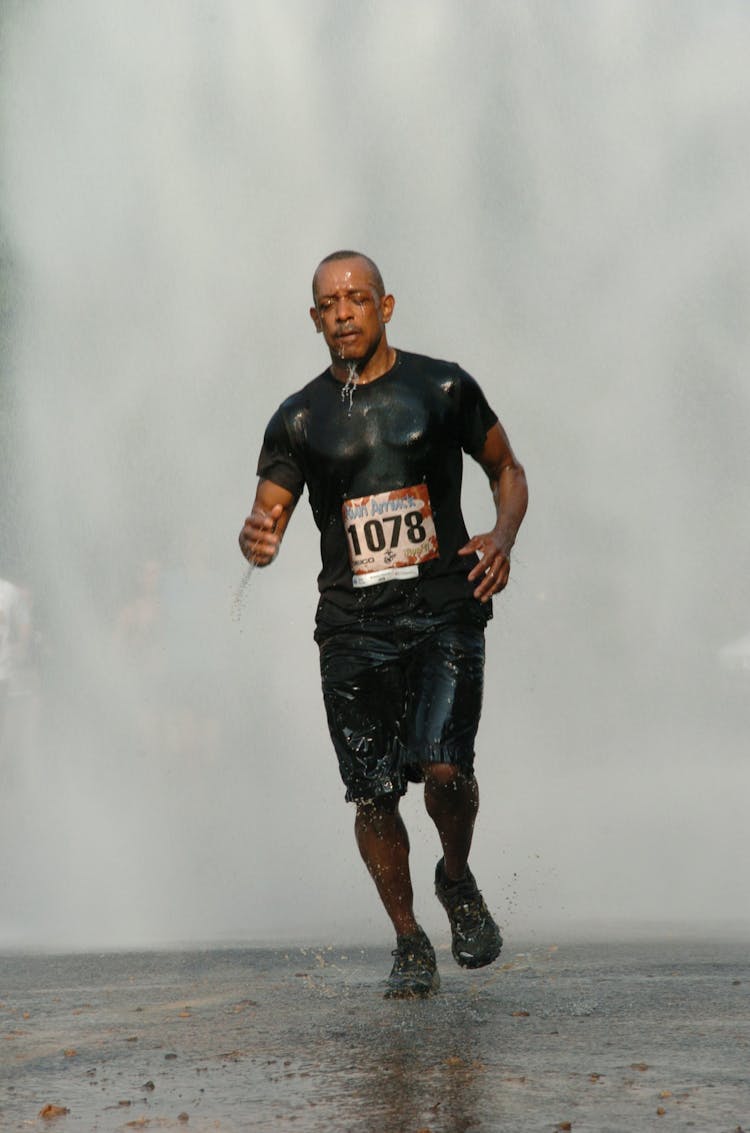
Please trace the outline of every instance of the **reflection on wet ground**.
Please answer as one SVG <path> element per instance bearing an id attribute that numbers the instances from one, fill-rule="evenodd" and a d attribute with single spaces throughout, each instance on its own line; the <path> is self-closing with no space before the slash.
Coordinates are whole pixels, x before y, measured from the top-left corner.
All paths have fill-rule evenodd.
<path id="1" fill-rule="evenodd" d="M 419 1002 L 385 1001 L 381 987 L 391 959 L 384 950 L 288 949 L 63 956 L 7 956 L 0 958 L 0 1051 L 3 1085 L 0 1128 L 74 1130 L 181 1129 L 380 1133 L 463 1133 L 470 1130 L 587 1130 L 598 1133 L 639 1129 L 750 1130 L 750 961 L 746 942 L 667 942 L 539 946 L 513 952 L 488 970 L 468 974 L 454 967 L 448 951 L 438 955 L 444 986 L 435 998 Z M 69 1111 L 59 1117 L 39 1117 L 44 1105 Z"/>

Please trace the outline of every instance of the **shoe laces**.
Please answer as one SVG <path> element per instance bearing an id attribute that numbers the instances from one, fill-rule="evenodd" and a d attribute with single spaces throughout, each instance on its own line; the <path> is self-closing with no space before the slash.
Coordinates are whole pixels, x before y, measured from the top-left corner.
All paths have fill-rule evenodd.
<path id="1" fill-rule="evenodd" d="M 450 886 L 448 897 L 454 914 L 461 914 L 463 920 L 468 922 L 473 926 L 479 927 L 485 921 L 487 914 L 486 906 L 473 878 L 469 876 Z"/>
<path id="2" fill-rule="evenodd" d="M 421 963 L 426 963 L 428 959 L 426 944 L 423 938 L 417 935 L 412 935 L 397 939 L 397 947 L 390 953 L 396 960 L 396 965 L 400 967 L 404 965 L 416 962 Z"/>

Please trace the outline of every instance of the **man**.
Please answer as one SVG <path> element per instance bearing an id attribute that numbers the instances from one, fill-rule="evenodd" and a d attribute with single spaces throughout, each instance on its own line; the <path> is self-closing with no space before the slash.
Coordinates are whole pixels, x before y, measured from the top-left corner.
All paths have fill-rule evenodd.
<path id="1" fill-rule="evenodd" d="M 409 781 L 424 781 L 425 806 L 437 829 L 444 854 L 436 867 L 435 890 L 450 919 L 454 959 L 469 969 L 493 962 L 503 942 L 467 864 L 479 796 L 473 770 L 475 737 L 481 708 L 484 657 L 484 628 L 491 615 L 490 599 L 508 584 L 511 549 L 527 506 L 526 479 L 505 433 L 476 382 L 458 366 L 392 348 L 385 332 L 395 306 L 376 265 L 361 253 L 340 250 L 325 258 L 314 273 L 311 318 L 330 351 L 330 367 L 280 406 L 267 427 L 258 464 L 259 483 L 252 511 L 239 534 L 241 551 L 252 565 L 267 566 L 276 556 L 295 505 L 306 484 L 320 537 L 322 565 L 315 637 L 320 649 L 322 687 L 329 729 L 349 801 L 356 803 L 355 840 L 398 938 L 386 997 L 426 996 L 439 987 L 434 950 L 414 915 L 407 832 L 398 810 Z M 469 539 L 460 510 L 462 450 L 471 455 L 488 474 L 497 518 L 492 530 Z"/>
<path id="2" fill-rule="evenodd" d="M 27 602 L 24 591 L 6 579 L 0 578 L 0 755 L 2 752 L 12 685 L 24 660 L 29 641 L 30 631 L 30 621 Z"/>

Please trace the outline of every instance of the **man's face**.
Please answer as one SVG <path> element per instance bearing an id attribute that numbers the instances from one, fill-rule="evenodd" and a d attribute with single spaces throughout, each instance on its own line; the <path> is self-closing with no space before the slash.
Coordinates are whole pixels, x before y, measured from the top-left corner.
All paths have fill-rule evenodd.
<path id="1" fill-rule="evenodd" d="M 358 258 L 326 262 L 318 270 L 315 280 L 314 290 L 316 305 L 309 310 L 317 330 L 323 334 L 333 360 L 363 364 L 371 358 L 384 338 L 385 325 L 390 319 L 394 304 L 393 296 L 378 294 L 367 262 Z"/>

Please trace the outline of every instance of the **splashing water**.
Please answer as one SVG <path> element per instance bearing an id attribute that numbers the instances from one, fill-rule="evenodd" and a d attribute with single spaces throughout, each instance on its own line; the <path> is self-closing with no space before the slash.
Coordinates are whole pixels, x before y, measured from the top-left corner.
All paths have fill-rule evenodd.
<path id="1" fill-rule="evenodd" d="M 348 365 L 348 373 L 346 382 L 342 388 L 341 393 L 341 398 L 343 403 L 348 397 L 348 405 L 347 416 L 351 416 L 353 397 L 354 393 L 359 381 L 359 375 L 355 364 L 351 361 Z"/>
<path id="2" fill-rule="evenodd" d="M 248 562 L 245 572 L 233 595 L 230 610 L 232 621 L 239 622 L 245 607 L 247 599 L 247 593 L 250 581 L 257 564 L 254 562 Z M 259 539 L 251 545 L 251 553 L 255 552 L 259 544 Z M 267 514 L 261 510 L 260 514 L 267 518 Z"/>
<path id="3" fill-rule="evenodd" d="M 231 602 L 230 613 L 232 620 L 236 622 L 240 621 L 246 604 L 248 588 L 251 578 L 256 566 L 254 563 L 249 563 L 241 580 L 235 591 Z"/>

